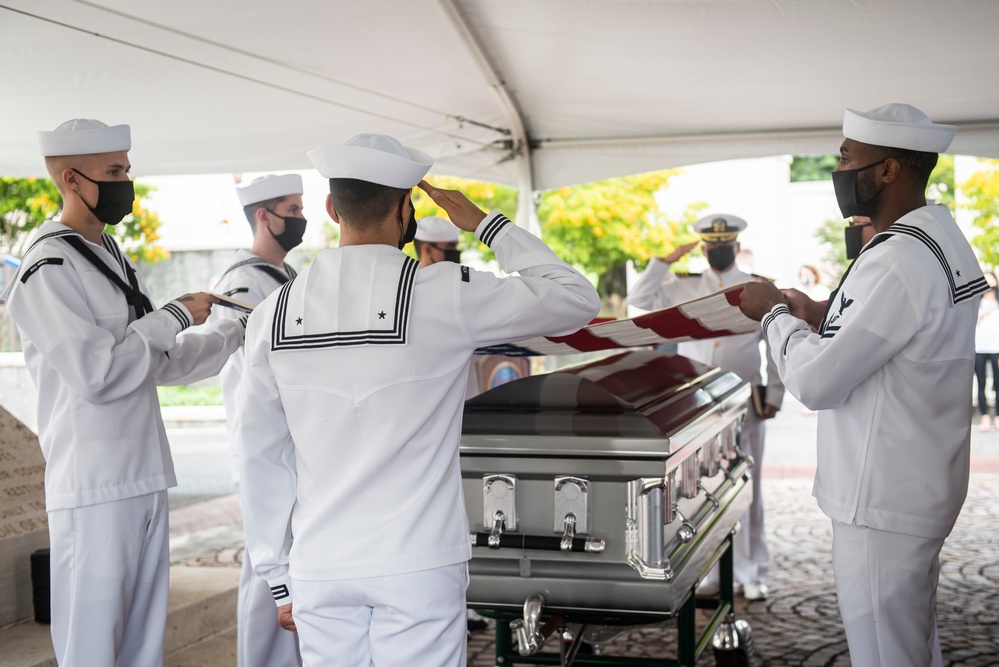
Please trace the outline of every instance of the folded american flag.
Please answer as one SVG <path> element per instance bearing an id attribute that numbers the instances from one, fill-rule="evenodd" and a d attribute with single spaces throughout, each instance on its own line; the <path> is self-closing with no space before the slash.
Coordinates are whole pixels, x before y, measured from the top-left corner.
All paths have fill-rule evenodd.
<path id="1" fill-rule="evenodd" d="M 721 337 L 746 333 L 757 330 L 759 323 L 745 316 L 739 308 L 742 285 L 737 285 L 679 305 L 630 318 L 591 324 L 569 335 L 553 337 L 537 337 L 512 344 L 492 346 L 476 350 L 476 354 L 495 354 L 509 356 L 529 356 L 560 355 L 626 348 L 670 344 L 699 339 Z"/>

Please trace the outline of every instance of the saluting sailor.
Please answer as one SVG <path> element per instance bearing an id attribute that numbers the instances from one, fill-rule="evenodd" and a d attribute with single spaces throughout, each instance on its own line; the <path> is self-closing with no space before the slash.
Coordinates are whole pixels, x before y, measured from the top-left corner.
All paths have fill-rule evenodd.
<path id="1" fill-rule="evenodd" d="M 131 261 L 103 230 L 133 211 L 134 189 L 129 177 L 130 128 L 126 124 L 109 127 L 100 121 L 77 119 L 38 135 L 46 167 L 64 200 L 61 218 L 45 222 L 22 259 L 22 269 L 12 284 L 8 307 L 20 330 L 26 363 L 39 394 L 39 437 L 46 463 L 45 487 L 51 550 L 52 639 L 58 664 L 63 667 L 101 665 L 157 666 L 162 665 L 169 575 L 167 488 L 177 485 L 158 402 L 156 384 L 183 384 L 216 374 L 243 339 L 245 320 L 225 321 L 200 333 L 178 336 L 185 328 L 204 322 L 216 298 L 206 293 L 187 294 L 155 310 Z"/>
<path id="2" fill-rule="evenodd" d="M 742 309 L 750 318 L 761 319 L 784 384 L 805 406 L 818 411 L 818 461 L 813 493 L 833 525 L 833 565 L 839 603 L 854 667 L 889 665 L 893 667 L 943 665 L 934 610 L 941 549 L 961 510 L 968 486 L 974 337 L 979 297 L 988 287 L 975 255 L 945 205 L 927 205 L 924 191 L 939 154 L 948 149 L 957 127 L 937 124 L 908 104 L 890 104 L 865 112 L 845 111 L 840 159 L 832 178 L 843 217 L 868 216 L 877 234 L 865 245 L 823 310 L 799 292 L 782 293 L 770 284 L 754 284 L 742 291 Z"/>
<path id="3" fill-rule="evenodd" d="M 679 343 L 678 353 L 696 361 L 733 372 L 754 387 L 758 400 L 751 403 L 742 431 L 741 448 L 753 457 L 755 464 L 752 469 L 753 501 L 741 520 L 742 528 L 733 538 L 734 578 L 747 600 L 765 599 L 768 594 L 766 581 L 770 560 L 766 539 L 762 487 L 762 469 L 765 446 L 765 420 L 775 417 L 782 404 L 784 389 L 773 362 L 767 354 L 767 386 L 763 392 L 759 345 L 763 337 L 760 332 Z M 694 223 L 694 230 L 701 238 L 701 248 L 711 268 L 703 273 L 680 276 L 670 272 L 670 266 L 697 246 L 698 242 L 682 245 L 663 258 L 653 258 L 629 293 L 629 304 L 648 310 L 664 309 L 709 294 L 724 288 L 756 280 L 755 276 L 741 271 L 736 265 L 736 257 L 740 249 L 737 237 L 747 226 L 746 221 L 734 215 L 714 214 L 702 218 Z M 701 585 L 698 591 L 710 595 L 718 589 L 717 572 L 715 568 Z M 753 408 L 756 403 L 760 404 L 761 412 Z"/>
<path id="4" fill-rule="evenodd" d="M 587 279 L 553 254 L 544 243 L 497 212 L 485 214 L 458 192 L 437 189 L 420 180 L 433 165 L 430 156 L 383 135 L 361 134 L 342 145 L 310 151 L 309 158 L 331 185 L 326 210 L 341 227 L 340 248 L 323 250 L 306 270 L 259 305 L 250 318 L 244 375 L 239 392 L 239 436 L 241 497 L 248 548 L 257 574 L 269 580 L 283 625 L 297 627 L 304 665 L 464 665 L 466 649 L 465 594 L 470 547 L 457 453 L 468 365 L 476 347 L 574 331 L 589 322 L 599 309 L 598 295 Z M 455 224 L 495 250 L 500 265 L 521 275 L 502 279 L 449 261 L 422 268 L 400 250 L 416 233 L 410 189 L 419 184 Z"/>
<path id="5" fill-rule="evenodd" d="M 297 174 L 270 175 L 257 177 L 235 191 L 253 232 L 253 241 L 250 250 L 240 250 L 215 286 L 215 292 L 254 305 L 297 274 L 285 261 L 288 252 L 302 243 L 307 222 L 302 216 L 303 179 Z M 248 553 L 244 550 L 237 605 L 237 667 L 296 667 L 301 664 L 296 636 L 280 628 L 274 612 L 273 600 L 267 582 L 254 574 Z M 242 372 L 243 352 L 241 348 L 235 352 L 220 373 L 220 377 L 229 435 L 234 479 L 239 484 L 236 427 L 238 419 L 236 396 Z M 209 321 L 242 317 L 239 310 L 221 307 L 215 308 Z"/>

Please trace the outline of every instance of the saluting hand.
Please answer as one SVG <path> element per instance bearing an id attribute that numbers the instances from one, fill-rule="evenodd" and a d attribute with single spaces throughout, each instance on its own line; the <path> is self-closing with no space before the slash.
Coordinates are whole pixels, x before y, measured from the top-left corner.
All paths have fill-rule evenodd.
<path id="1" fill-rule="evenodd" d="M 480 209 L 462 193 L 456 190 L 449 190 L 437 188 L 422 179 L 417 185 L 430 196 L 434 203 L 445 211 L 453 224 L 464 231 L 474 232 L 487 214 Z"/>
<path id="2" fill-rule="evenodd" d="M 671 264 L 677 261 L 688 253 L 699 244 L 699 241 L 696 241 L 679 246 L 670 253 L 661 259 L 665 262 Z"/>
<path id="3" fill-rule="evenodd" d="M 186 307 L 192 317 L 194 325 L 199 325 L 205 322 L 211 311 L 212 305 L 219 302 L 218 298 L 211 294 L 203 292 L 197 292 L 183 295 L 176 300 Z"/>

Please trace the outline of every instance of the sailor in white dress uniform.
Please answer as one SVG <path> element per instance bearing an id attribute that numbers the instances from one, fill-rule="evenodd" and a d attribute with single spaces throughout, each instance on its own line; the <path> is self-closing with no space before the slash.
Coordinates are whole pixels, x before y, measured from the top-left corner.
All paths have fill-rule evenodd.
<path id="1" fill-rule="evenodd" d="M 296 276 L 296 271 L 284 261 L 289 251 L 301 244 L 307 223 L 302 216 L 303 179 L 297 174 L 263 175 L 235 190 L 253 233 L 251 249 L 239 251 L 214 287 L 214 292 L 255 306 L 272 292 Z M 254 573 L 248 552 L 244 549 L 237 601 L 237 667 L 296 667 L 301 664 L 297 637 L 278 625 L 269 585 Z M 236 401 L 243 365 L 243 350 L 239 349 L 233 354 L 220 373 L 220 378 L 230 442 L 230 453 L 235 483 L 239 485 L 236 428 L 238 420 Z M 237 309 L 217 307 L 208 321 L 238 318 L 244 315 Z"/>
<path id="2" fill-rule="evenodd" d="M 152 667 L 162 665 L 169 575 L 167 489 L 177 484 L 158 401 L 156 384 L 182 384 L 214 375 L 243 340 L 245 320 L 223 322 L 202 332 L 178 336 L 185 328 L 204 322 L 216 298 L 204 293 L 184 295 L 155 310 L 133 264 L 110 235 L 102 234 L 105 224 L 116 224 L 133 209 L 134 189 L 127 175 L 130 127 L 79 119 L 62 124 L 55 131 L 39 133 L 45 164 L 65 201 L 60 221 L 46 221 L 22 259 L 20 272 L 10 286 L 8 308 L 20 330 L 26 363 L 39 394 L 39 437 L 46 463 L 45 486 L 50 538 L 52 623 L 51 632 L 57 663 L 63 667 L 101 665 Z"/>
<path id="3" fill-rule="evenodd" d="M 308 156 L 331 185 L 326 209 L 342 229 L 340 247 L 322 251 L 308 268 L 257 307 L 250 320 L 239 406 L 241 499 L 248 546 L 256 572 L 269 581 L 283 624 L 297 626 L 304 665 L 463 665 L 466 659 L 465 594 L 470 546 L 457 453 L 468 365 L 474 350 L 481 346 L 573 331 L 587 324 L 599 310 L 599 296 L 586 278 L 556 257 L 544 243 L 497 212 L 486 215 L 458 192 L 438 190 L 420 180 L 433 164 L 429 156 L 384 135 L 357 135 L 344 145 L 311 151 Z M 503 279 L 447 261 L 422 269 L 399 249 L 415 235 L 410 189 L 419 183 L 457 226 L 493 248 L 504 270 L 521 274 Z"/>
<path id="4" fill-rule="evenodd" d="M 696 246 L 696 242 L 681 246 L 665 258 L 653 258 L 629 293 L 628 300 L 631 305 L 648 310 L 667 308 L 717 291 L 724 288 L 756 280 L 755 276 L 741 271 L 734 262 L 740 248 L 736 236 L 748 226 L 744 219 L 728 214 L 714 214 L 702 218 L 694 224 L 694 231 L 702 238 L 702 248 L 712 268 L 698 275 L 674 275 L 669 267 Z M 782 404 L 784 388 L 772 359 L 767 355 L 767 383 L 763 398 L 763 414 L 758 414 L 751 403 L 743 426 L 741 448 L 753 457 L 755 464 L 752 469 L 753 497 L 750 507 L 741 519 L 741 529 L 733 538 L 734 580 L 742 585 L 744 597 L 753 600 L 764 599 L 768 593 L 766 582 L 770 560 L 766 539 L 762 483 L 762 468 L 765 449 L 765 420 L 775 417 Z M 762 384 L 760 344 L 764 337 L 760 332 L 709 339 L 679 343 L 678 353 L 699 362 L 733 372 L 759 390 Z M 711 592 L 718 587 L 716 568 L 709 575 L 699 590 Z"/>
<path id="5" fill-rule="evenodd" d="M 974 333 L 979 297 L 988 287 L 975 255 L 945 205 L 926 205 L 924 190 L 939 153 L 947 149 L 957 128 L 933 123 L 911 105 L 891 104 L 866 112 L 846 111 L 840 162 L 832 176 L 843 216 L 869 216 L 876 235 L 866 244 L 831 297 L 820 321 L 813 314 L 822 310 L 796 290 L 782 293 L 771 285 L 756 284 L 743 291 L 742 308 L 748 316 L 761 320 L 786 388 L 806 406 L 819 411 L 817 469 L 813 493 L 833 525 L 833 564 L 839 603 L 854 667 L 943 665 L 937 633 L 935 598 L 940 569 L 939 553 L 958 516 L 966 495 L 969 472 Z"/>

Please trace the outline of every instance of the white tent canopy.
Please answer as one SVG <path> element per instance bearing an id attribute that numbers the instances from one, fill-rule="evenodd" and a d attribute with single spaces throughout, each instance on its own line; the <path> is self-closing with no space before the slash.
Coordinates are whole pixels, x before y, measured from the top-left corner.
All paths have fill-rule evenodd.
<path id="1" fill-rule="evenodd" d="M 999 157 L 999 2 L 992 0 L 305 0 L 0 0 L 0 176 L 44 175 L 35 134 L 76 116 L 132 125 L 134 174 L 144 175 L 307 169 L 306 151 L 368 130 L 392 135 L 437 157 L 434 172 L 512 184 L 528 191 L 675 166 L 740 157 L 837 152 L 844 107 L 865 110 L 891 101 L 913 103 L 935 120 L 962 127 L 950 152 Z"/>

